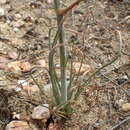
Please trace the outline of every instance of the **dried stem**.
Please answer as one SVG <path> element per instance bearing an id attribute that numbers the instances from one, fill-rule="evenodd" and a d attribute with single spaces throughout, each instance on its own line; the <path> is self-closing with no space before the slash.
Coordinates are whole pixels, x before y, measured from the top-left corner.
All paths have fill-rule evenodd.
<path id="1" fill-rule="evenodd" d="M 128 117 L 117 124 L 111 128 L 107 129 L 110 130 L 115 130 L 125 123 L 130 120 L 130 116 L 128 116 Z"/>
<path id="2" fill-rule="evenodd" d="M 62 9 L 58 10 L 58 14 L 63 16 L 64 15 L 68 13 L 70 11 L 77 5 L 82 1 L 85 1 L 83 0 L 78 0 L 76 1 L 70 5 L 71 6 L 64 8 L 66 9 Z"/>

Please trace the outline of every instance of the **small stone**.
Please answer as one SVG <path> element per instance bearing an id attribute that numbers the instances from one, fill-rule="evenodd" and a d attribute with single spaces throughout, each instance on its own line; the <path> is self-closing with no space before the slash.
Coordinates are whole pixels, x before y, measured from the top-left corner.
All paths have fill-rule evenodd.
<path id="1" fill-rule="evenodd" d="M 24 43 L 23 42 L 21 39 L 17 38 L 12 38 L 11 41 L 11 45 L 14 46 L 20 46 Z"/>
<path id="2" fill-rule="evenodd" d="M 7 0 L 0 0 L 0 4 L 6 4 L 7 2 Z"/>
<path id="3" fill-rule="evenodd" d="M 24 111 L 24 112 L 17 114 L 19 113 L 14 112 L 12 113 L 13 115 L 13 119 L 24 120 L 25 121 L 29 121 L 30 119 L 29 114 L 28 116 L 27 112 Z"/>
<path id="4" fill-rule="evenodd" d="M 18 87 L 17 87 L 13 89 L 17 92 L 20 92 L 22 89 Z"/>
<path id="5" fill-rule="evenodd" d="M 19 68 L 20 67 L 22 72 L 27 72 L 31 70 L 31 64 L 28 62 L 22 62 L 19 64 Z"/>
<path id="6" fill-rule="evenodd" d="M 91 71 L 91 67 L 87 64 L 82 64 L 79 62 L 74 62 L 73 65 L 74 69 L 77 75 L 79 72 L 79 74 L 83 73 L 87 73 Z"/>
<path id="7" fill-rule="evenodd" d="M 7 67 L 6 64 L 0 63 L 0 69 L 6 70 Z"/>
<path id="8" fill-rule="evenodd" d="M 12 74 L 17 74 L 16 78 L 19 74 L 20 77 L 22 71 L 23 72 L 27 72 L 31 70 L 31 66 L 29 62 L 19 61 L 11 61 L 13 62 L 9 62 L 7 65 L 7 71 L 12 72 Z"/>
<path id="9" fill-rule="evenodd" d="M 5 130 L 30 130 L 31 129 L 29 125 L 26 121 L 12 121 L 6 126 Z"/>
<path id="10" fill-rule="evenodd" d="M 28 82 L 25 80 L 18 80 L 18 84 L 22 86 L 29 86 L 29 82 Z"/>
<path id="11" fill-rule="evenodd" d="M 50 123 L 48 127 L 48 130 L 60 130 L 60 128 L 59 124 L 54 123 Z"/>
<path id="12" fill-rule="evenodd" d="M 7 64 L 9 61 L 6 57 L 0 56 L 0 63 Z"/>
<path id="13" fill-rule="evenodd" d="M 15 13 L 15 18 L 18 19 L 22 18 L 21 14 L 17 13 L 16 15 Z"/>
<path id="14" fill-rule="evenodd" d="M 40 105 L 36 107 L 35 107 L 32 113 L 32 118 L 34 119 L 43 120 L 43 119 L 47 120 L 50 116 L 49 105 L 47 104 L 42 104 L 44 105 Z"/>
<path id="15" fill-rule="evenodd" d="M 26 86 L 22 86 L 22 88 L 23 92 L 24 92 L 29 96 L 30 96 L 34 93 L 35 93 L 39 92 L 39 88 L 35 85 L 31 86 L 33 85 L 30 85 Z"/>
<path id="16" fill-rule="evenodd" d="M 130 3 L 130 1 L 128 0 L 123 0 L 124 3 Z"/>
<path id="17" fill-rule="evenodd" d="M 53 3 L 54 0 L 47 0 L 45 1 L 49 4 Z"/>
<path id="18" fill-rule="evenodd" d="M 128 24 L 130 24 L 130 19 L 129 19 L 125 22 Z"/>
<path id="19" fill-rule="evenodd" d="M 14 24 L 13 26 L 19 28 L 24 26 L 25 24 L 25 22 L 21 20 L 19 20 L 15 23 Z"/>
<path id="20" fill-rule="evenodd" d="M 16 27 L 14 27 L 13 30 L 14 32 L 18 32 L 20 30 Z"/>
<path id="21" fill-rule="evenodd" d="M 79 10 L 74 10 L 74 14 L 79 14 L 84 15 L 82 14 L 84 13 Z"/>
<path id="22" fill-rule="evenodd" d="M 11 20 L 7 19 L 6 22 L 8 24 L 12 23 L 11 22 Z"/>
<path id="23" fill-rule="evenodd" d="M 20 62 L 18 61 L 12 61 L 14 62 L 9 62 L 7 65 L 7 67 L 10 72 L 17 73 L 21 72 L 21 70 L 19 66 Z"/>
<path id="24" fill-rule="evenodd" d="M 24 19 L 25 22 L 35 22 L 35 19 L 31 16 L 26 16 Z"/>
<path id="25" fill-rule="evenodd" d="M 18 54 L 15 52 L 8 52 L 8 58 L 13 59 L 14 59 L 14 60 L 18 58 Z"/>
<path id="26" fill-rule="evenodd" d="M 48 35 L 44 37 L 44 40 L 49 40 L 49 39 Z"/>
<path id="27" fill-rule="evenodd" d="M 12 115 L 13 115 L 12 118 L 15 119 L 20 119 L 20 114 L 18 114 L 15 112 L 13 112 Z"/>
<path id="28" fill-rule="evenodd" d="M 0 80 L 0 86 L 7 86 L 8 85 L 7 81 L 6 81 L 3 79 L 4 80 Z"/>
<path id="29" fill-rule="evenodd" d="M 0 8 L 0 16 L 4 16 L 5 14 L 5 10 L 2 8 Z"/>
<path id="30" fill-rule="evenodd" d="M 41 67 L 46 67 L 46 61 L 44 59 L 40 59 L 42 60 L 37 61 L 37 64 Z"/>
<path id="31" fill-rule="evenodd" d="M 122 99 L 118 100 L 117 99 L 116 104 L 120 107 L 124 104 L 124 100 Z"/>
<path id="32" fill-rule="evenodd" d="M 126 78 L 120 77 L 122 78 L 117 78 L 116 80 L 118 84 L 119 85 L 120 85 L 126 82 L 128 80 Z"/>
<path id="33" fill-rule="evenodd" d="M 126 112 L 130 111 L 130 103 L 126 103 L 122 105 L 122 110 Z"/>

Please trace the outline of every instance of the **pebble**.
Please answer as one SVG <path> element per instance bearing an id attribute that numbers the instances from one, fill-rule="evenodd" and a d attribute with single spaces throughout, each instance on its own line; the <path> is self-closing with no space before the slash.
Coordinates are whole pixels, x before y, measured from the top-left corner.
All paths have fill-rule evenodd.
<path id="1" fill-rule="evenodd" d="M 40 59 L 42 60 L 37 61 L 37 64 L 41 67 L 46 67 L 46 61 L 44 59 Z"/>
<path id="2" fill-rule="evenodd" d="M 5 10 L 2 8 L 0 8 L 0 16 L 4 16 L 5 14 Z"/>
<path id="3" fill-rule="evenodd" d="M 50 116 L 50 112 L 48 107 L 50 106 L 47 104 L 43 104 L 41 105 L 40 105 L 34 108 L 34 109 L 31 116 L 32 116 L 32 119 L 36 119 L 41 120 L 45 119 L 46 121 Z"/>
<path id="4" fill-rule="evenodd" d="M 28 82 L 25 80 L 18 80 L 18 84 L 22 86 L 29 86 L 29 82 Z"/>
<path id="5" fill-rule="evenodd" d="M 5 130 L 30 130 L 31 129 L 29 125 L 26 121 L 16 121 L 18 120 L 14 121 L 16 120 L 12 121 L 6 126 Z"/>
<path id="6" fill-rule="evenodd" d="M 13 30 L 14 32 L 18 32 L 20 30 L 16 27 L 14 27 Z"/>
<path id="7" fill-rule="evenodd" d="M 22 18 L 21 14 L 17 13 L 16 15 L 15 13 L 15 18 L 17 19 L 21 19 Z"/>
<path id="8" fill-rule="evenodd" d="M 0 4 L 6 4 L 7 2 L 7 0 L 0 0 Z"/>
<path id="9" fill-rule="evenodd" d="M 82 66 L 80 62 L 75 62 L 74 61 L 73 66 L 77 75 L 79 72 L 80 74 L 85 72 L 86 73 L 90 72 L 91 68 L 88 64 L 82 64 Z"/>
<path id="10" fill-rule="evenodd" d="M 122 105 L 122 110 L 126 112 L 130 111 L 130 103 L 126 103 Z"/>
<path id="11" fill-rule="evenodd" d="M 15 22 L 13 26 L 17 28 L 19 28 L 25 25 L 24 21 L 20 20 L 16 21 L 18 22 Z"/>

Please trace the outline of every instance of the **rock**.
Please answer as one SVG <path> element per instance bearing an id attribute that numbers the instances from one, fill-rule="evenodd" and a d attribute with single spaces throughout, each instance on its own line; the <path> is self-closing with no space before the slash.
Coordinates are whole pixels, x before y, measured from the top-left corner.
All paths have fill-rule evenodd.
<path id="1" fill-rule="evenodd" d="M 15 52 L 8 52 L 7 56 L 8 54 L 8 58 L 13 59 L 14 59 L 14 60 L 18 58 L 18 54 Z"/>
<path id="2" fill-rule="evenodd" d="M 0 63 L 6 64 L 10 61 L 5 57 L 3 56 L 0 56 Z"/>
<path id="3" fill-rule="evenodd" d="M 30 125 L 25 121 L 12 121 L 6 126 L 5 130 L 31 130 Z"/>
<path id="4" fill-rule="evenodd" d="M 11 117 L 14 119 L 28 121 L 30 121 L 30 117 L 27 113 L 27 112 L 24 111 L 24 112 L 18 114 L 15 112 L 12 113 L 13 116 Z"/>
<path id="5" fill-rule="evenodd" d="M 16 73 L 20 73 L 21 72 L 21 68 L 19 67 L 20 61 L 15 61 L 13 62 L 9 62 L 7 65 L 7 69 L 11 72 Z"/>
<path id="6" fill-rule="evenodd" d="M 5 70 L 6 70 L 7 67 L 6 64 L 0 63 L 0 69 Z"/>
<path id="7" fill-rule="evenodd" d="M 6 4 L 7 2 L 7 0 L 0 0 L 0 4 Z"/>
<path id="8" fill-rule="evenodd" d="M 128 24 L 130 24 L 130 19 L 129 19 L 125 22 Z"/>
<path id="9" fill-rule="evenodd" d="M 54 0 L 47 0 L 45 1 L 49 4 L 53 3 Z"/>
<path id="10" fill-rule="evenodd" d="M 10 26 L 6 23 L 1 23 L 0 30 L 3 36 L 5 35 L 6 36 L 5 39 L 9 33 L 9 30 L 11 30 Z M 7 42 L 9 40 L 10 41 L 7 37 Z M 1 17 L 1 13 L 0 15 Z"/>
<path id="11" fill-rule="evenodd" d="M 19 87 L 16 89 L 15 87 L 15 91 L 19 91 L 24 90 L 21 92 L 25 92 L 28 96 L 30 96 L 34 93 L 35 93 L 39 92 L 39 89 L 37 85 L 30 85 L 29 82 L 28 82 L 25 80 L 18 80 Z M 20 89 L 19 90 L 19 88 L 20 88 Z"/>
<path id="12" fill-rule="evenodd" d="M 74 14 L 79 14 L 83 15 L 83 11 L 82 13 L 81 10 L 74 10 Z"/>
<path id="13" fill-rule="evenodd" d="M 42 104 L 44 105 L 40 105 L 36 107 L 35 107 L 32 113 L 32 118 L 34 119 L 43 120 L 47 120 L 50 116 L 49 105 L 47 104 Z"/>
<path id="14" fill-rule="evenodd" d="M 40 60 L 38 60 L 37 63 L 40 67 L 46 67 L 46 61 L 42 59 Z"/>
<path id="15" fill-rule="evenodd" d="M 31 70 L 31 64 L 28 62 L 20 62 L 19 66 L 22 72 L 27 72 Z"/>
<path id="16" fill-rule="evenodd" d="M 0 8 L 0 16 L 4 16 L 5 14 L 5 10 L 2 8 Z"/>
<path id="17" fill-rule="evenodd" d="M 123 0 L 123 2 L 128 4 L 129 2 L 130 4 L 130 1 L 128 0 Z"/>
<path id="18" fill-rule="evenodd" d="M 13 30 L 14 32 L 18 32 L 20 30 L 16 27 L 14 27 Z"/>
<path id="19" fill-rule="evenodd" d="M 24 15 L 24 21 L 28 23 L 32 23 L 35 22 L 35 18 L 34 18 L 31 16 L 27 16 L 25 17 Z"/>
<path id="20" fill-rule="evenodd" d="M 126 112 L 130 111 L 130 103 L 126 103 L 122 105 L 122 110 Z"/>
<path id="21" fill-rule="evenodd" d="M 23 92 L 24 92 L 29 96 L 30 96 L 35 93 L 39 92 L 39 88 L 35 85 L 32 86 L 32 85 L 28 86 L 22 86 L 22 88 Z"/>
<path id="22" fill-rule="evenodd" d="M 25 22 L 21 20 L 19 20 L 13 24 L 14 27 L 19 28 L 24 26 L 25 24 Z"/>
<path id="23" fill-rule="evenodd" d="M 20 114 L 18 114 L 15 112 L 12 113 L 12 118 L 14 119 L 18 119 L 19 121 L 20 117 Z"/>
<path id="24" fill-rule="evenodd" d="M 58 124 L 54 123 L 55 124 L 51 123 L 50 122 L 48 129 L 49 130 L 60 130 L 60 126 Z"/>
<path id="25" fill-rule="evenodd" d="M 4 78 L 3 80 L 0 80 L 0 86 L 8 86 L 7 80 L 6 82 Z"/>
<path id="26" fill-rule="evenodd" d="M 122 99 L 118 100 L 114 103 L 116 104 L 120 107 L 124 104 L 124 100 Z"/>
<path id="27" fill-rule="evenodd" d="M 7 71 L 9 72 L 11 73 L 9 73 L 11 77 L 18 78 L 22 73 L 23 72 L 27 72 L 31 70 L 31 66 L 29 62 L 19 61 L 11 61 L 13 62 L 9 62 L 7 65 Z"/>
<path id="28" fill-rule="evenodd" d="M 14 46 L 19 46 L 23 45 L 23 40 L 18 38 L 15 38 L 11 39 L 11 45 Z"/>
<path id="29" fill-rule="evenodd" d="M 18 80 L 18 84 L 22 86 L 29 86 L 29 82 L 28 82 L 25 80 Z"/>
<path id="30" fill-rule="evenodd" d="M 13 87 L 13 89 L 17 92 L 19 92 L 23 89 L 18 87 L 17 87 Z"/>
<path id="31" fill-rule="evenodd" d="M 88 64 L 82 64 L 82 66 L 80 62 L 75 62 L 74 61 L 73 66 L 76 74 L 80 73 L 78 74 L 86 73 L 90 72 L 91 68 Z M 81 67 L 81 68 L 80 69 L 80 67 Z"/>
<path id="32" fill-rule="evenodd" d="M 21 14 L 17 13 L 15 15 L 16 20 L 17 19 L 21 19 L 22 18 Z"/>

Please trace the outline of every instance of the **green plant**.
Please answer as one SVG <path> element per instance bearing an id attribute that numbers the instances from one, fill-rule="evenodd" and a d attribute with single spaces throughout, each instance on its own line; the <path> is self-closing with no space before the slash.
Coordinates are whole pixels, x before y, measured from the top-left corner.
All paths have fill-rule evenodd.
<path id="1" fill-rule="evenodd" d="M 60 1 L 58 0 L 54 0 L 55 9 L 57 17 L 57 28 L 56 34 L 53 41 L 51 43 L 51 33 L 54 28 L 51 28 L 49 32 L 49 44 L 50 48 L 49 59 L 49 72 L 52 86 L 54 99 L 55 99 L 55 103 L 58 108 L 62 111 L 62 115 L 64 112 L 64 117 L 72 113 L 71 103 L 72 101 L 76 101 L 79 96 L 83 90 L 84 89 L 79 87 L 73 90 L 72 87 L 73 83 L 72 83 L 75 76 L 75 75 L 72 74 L 73 62 L 74 61 L 71 61 L 70 66 L 70 77 L 69 82 L 67 85 L 66 74 L 67 61 L 66 50 L 66 46 L 64 42 L 64 31 L 63 22 L 64 24 L 66 14 L 74 7 L 82 1 L 84 0 L 78 0 L 76 1 L 68 7 L 64 9 L 60 9 Z M 55 66 L 55 52 L 57 48 L 59 48 L 60 56 L 60 74 L 61 72 L 60 80 L 58 79 Z M 120 58 L 120 52 L 113 60 L 108 63 L 104 65 L 89 76 L 87 80 L 86 78 L 86 83 L 83 84 L 88 85 L 89 81 L 102 69 L 107 66 L 111 64 L 118 59 L 119 56 Z M 81 60 L 81 64 L 80 68 L 81 68 L 83 60 Z M 58 41 L 59 39 L 59 43 L 58 45 Z M 80 72 L 80 69 L 79 70 Z"/>
<path id="2" fill-rule="evenodd" d="M 52 85 L 53 93 L 55 100 L 56 105 L 60 105 L 63 111 L 68 114 L 68 112 L 72 112 L 71 109 L 69 101 L 71 98 L 72 92 L 70 95 L 69 89 L 72 85 L 72 71 L 71 69 L 70 76 L 70 82 L 69 84 L 65 83 L 67 82 L 66 77 L 66 67 L 67 63 L 66 48 L 64 41 L 64 30 L 63 23 L 65 19 L 65 16 L 67 13 L 69 11 L 75 6 L 83 0 L 78 0 L 68 7 L 64 9 L 60 9 L 60 1 L 58 0 L 54 0 L 55 9 L 57 17 L 57 32 L 54 39 L 52 43 L 51 44 L 51 40 L 49 40 L 50 49 L 49 60 L 49 71 Z M 55 68 L 55 65 L 54 56 L 56 48 L 59 48 L 60 56 L 60 71 L 61 75 L 60 77 L 60 81 L 58 80 Z M 51 33 L 52 29 L 50 29 L 49 36 L 50 37 L 51 37 Z M 59 44 L 57 44 L 57 40 L 59 40 Z M 71 63 L 71 67 L 72 69 L 72 65 Z"/>

